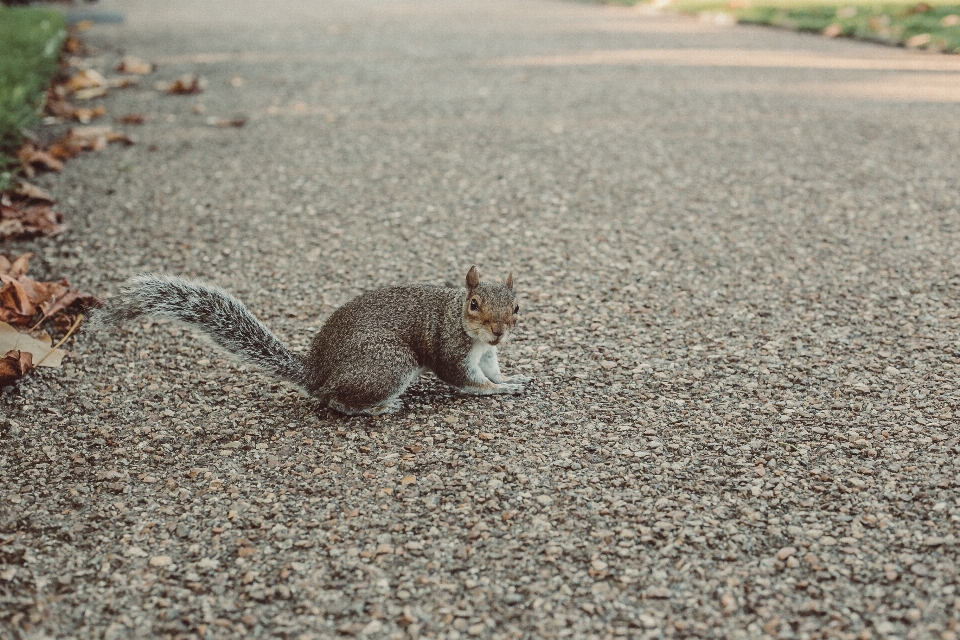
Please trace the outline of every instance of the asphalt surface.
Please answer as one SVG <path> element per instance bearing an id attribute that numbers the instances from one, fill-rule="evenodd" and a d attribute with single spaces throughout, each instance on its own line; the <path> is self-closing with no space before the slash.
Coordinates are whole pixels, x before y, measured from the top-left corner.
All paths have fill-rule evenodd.
<path id="1" fill-rule="evenodd" d="M 137 271 L 158 270 L 207 279 L 233 292 L 295 349 L 303 350 L 326 314 L 365 289 L 411 282 L 458 284 L 472 263 L 488 278 L 515 273 L 523 321 L 501 352 L 501 367 L 537 378 L 526 396 L 464 398 L 426 377 L 405 394 L 405 411 L 382 419 L 340 417 L 253 369 L 238 366 L 180 327 L 147 320 L 113 333 L 80 334 L 61 368 L 38 371 L 0 396 L 0 637 L 362 637 L 617 638 L 621 637 L 956 638 L 960 624 L 957 388 L 960 244 L 957 150 L 960 146 L 960 59 L 614 7 L 547 1 L 134 2 L 102 1 L 97 9 L 123 11 L 127 22 L 88 30 L 89 63 L 108 74 L 123 54 L 159 63 L 138 89 L 115 91 L 104 101 L 112 117 L 136 111 L 152 118 L 142 127 L 116 125 L 138 141 L 88 154 L 40 182 L 59 198 L 71 231 L 53 240 L 8 243 L 3 252 L 34 251 L 33 271 L 106 297 Z M 206 79 L 204 92 L 169 97 L 151 87 L 186 73 Z M 243 116 L 240 129 L 207 123 Z"/>

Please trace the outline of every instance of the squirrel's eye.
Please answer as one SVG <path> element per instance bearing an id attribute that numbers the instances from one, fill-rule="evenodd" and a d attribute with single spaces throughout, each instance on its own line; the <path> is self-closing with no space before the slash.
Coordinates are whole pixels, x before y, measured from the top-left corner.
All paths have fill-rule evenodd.
<path id="1" fill-rule="evenodd" d="M 472 299 L 470 303 L 470 310 L 473 311 L 479 311 L 479 305 L 476 299 Z"/>
<path id="2" fill-rule="evenodd" d="M 514 314 L 518 314 L 519 312 L 519 305 L 516 305 L 514 309 Z"/>

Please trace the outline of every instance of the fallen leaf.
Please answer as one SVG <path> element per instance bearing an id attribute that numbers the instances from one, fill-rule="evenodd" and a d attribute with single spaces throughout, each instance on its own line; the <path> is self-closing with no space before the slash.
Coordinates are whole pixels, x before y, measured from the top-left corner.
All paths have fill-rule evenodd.
<path id="1" fill-rule="evenodd" d="M 50 237 L 59 234 L 64 230 L 62 213 L 53 210 L 51 205 L 47 201 L 10 193 L 5 193 L 0 196 L 0 241 L 12 238 L 26 238 L 40 236 Z"/>
<path id="2" fill-rule="evenodd" d="M 16 185 L 14 189 L 15 193 L 29 199 L 45 201 L 52 204 L 56 201 L 53 198 L 48 192 L 41 188 L 28 182 L 19 179 L 15 179 Z"/>
<path id="3" fill-rule="evenodd" d="M 31 142 L 27 142 L 17 151 L 17 156 L 23 166 L 27 171 L 28 175 L 32 175 L 35 168 L 42 168 L 48 170 L 59 172 L 63 167 L 63 163 L 48 152 L 38 148 Z"/>
<path id="4" fill-rule="evenodd" d="M 65 86 L 61 84 L 57 85 L 55 84 L 47 91 L 45 105 L 45 110 L 47 114 L 58 118 L 67 119 L 72 119 L 76 108 L 66 100 L 67 91 Z"/>
<path id="5" fill-rule="evenodd" d="M 105 107 L 103 105 L 93 108 L 79 108 L 75 109 L 72 115 L 74 119 L 75 119 L 82 124 L 87 124 L 94 119 L 105 115 L 106 111 Z"/>
<path id="6" fill-rule="evenodd" d="M 35 254 L 29 253 L 23 253 L 11 262 L 5 255 L 0 254 L 0 275 L 6 275 L 15 278 L 25 274 L 28 268 L 29 260 Z"/>
<path id="7" fill-rule="evenodd" d="M 205 81 L 195 75 L 187 74 L 182 76 L 173 82 L 168 84 L 159 83 L 158 88 L 170 94 L 177 95 L 187 95 L 201 93 L 204 87 Z"/>
<path id="8" fill-rule="evenodd" d="M 121 124 L 134 125 L 142 125 L 149 119 L 144 114 L 138 113 L 128 113 L 117 118 L 116 121 Z"/>
<path id="9" fill-rule="evenodd" d="M 42 282 L 34 280 L 26 275 L 27 265 L 30 255 L 25 254 L 12 261 L 1 255 L 0 263 L 0 321 L 16 326 L 34 326 L 47 319 L 52 318 L 73 305 L 83 309 L 99 306 L 101 302 L 92 295 L 73 290 L 65 279 L 58 282 Z"/>
<path id="10" fill-rule="evenodd" d="M 61 349 L 53 349 L 49 341 L 38 340 L 26 334 L 18 332 L 15 328 L 8 324 L 0 321 L 0 352 L 8 353 L 14 351 L 21 352 L 33 357 L 31 363 L 36 362 L 36 366 L 56 368 L 60 367 L 66 352 Z"/>
<path id="11" fill-rule="evenodd" d="M 106 96 L 107 94 L 107 87 L 93 87 L 88 89 L 82 89 L 73 93 L 73 98 L 77 100 L 84 101 Z"/>
<path id="12" fill-rule="evenodd" d="M 16 350 L 9 350 L 0 361 L 0 387 L 4 387 L 18 380 L 28 373 L 33 368 L 32 361 L 32 355 L 28 352 L 23 352 Z"/>
<path id="13" fill-rule="evenodd" d="M 143 75 L 151 73 L 154 69 L 154 65 L 146 62 L 134 56 L 126 56 L 121 61 L 116 68 L 116 71 L 120 73 L 125 73 Z"/>
<path id="14" fill-rule="evenodd" d="M 69 91 L 74 93 L 85 89 L 107 87 L 107 81 L 105 77 L 98 72 L 92 69 L 84 69 L 79 71 L 70 78 L 64 83 Z"/>
<path id="15" fill-rule="evenodd" d="M 960 15 L 954 14 L 948 14 L 941 19 L 940 24 L 945 27 L 948 27 L 960 25 Z"/>
<path id="16" fill-rule="evenodd" d="M 112 128 L 104 126 L 77 127 L 69 129 L 67 134 L 50 147 L 49 153 L 57 159 L 69 159 L 86 150 L 99 151 L 106 147 L 108 143 L 119 142 L 128 145 L 134 144 L 133 140 L 126 135 L 116 132 Z"/>
<path id="17" fill-rule="evenodd" d="M 918 34 L 909 38 L 905 41 L 905 45 L 909 48 L 919 48 L 928 45 L 932 38 L 930 33 L 923 33 L 922 34 Z"/>

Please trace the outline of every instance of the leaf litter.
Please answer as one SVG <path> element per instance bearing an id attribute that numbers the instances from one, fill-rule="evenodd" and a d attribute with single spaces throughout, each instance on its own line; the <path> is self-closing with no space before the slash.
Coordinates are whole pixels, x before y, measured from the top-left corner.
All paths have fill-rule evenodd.
<path id="1" fill-rule="evenodd" d="M 12 260 L 0 253 L 0 353 L 4 354 L 0 361 L 0 387 L 13 383 L 38 366 L 59 367 L 65 354 L 59 347 L 71 336 L 83 319 L 82 310 L 100 305 L 100 301 L 91 295 L 72 289 L 66 279 L 56 282 L 35 281 L 26 274 L 32 254 L 24 253 Z M 65 331 L 63 338 L 54 346 L 47 331 L 40 330 L 40 324 L 52 319 L 55 330 Z M 26 333 L 17 328 L 28 328 Z"/>
<path id="2" fill-rule="evenodd" d="M 66 135 L 53 144 L 49 150 L 50 155 L 61 160 L 72 158 L 84 151 L 100 151 L 111 143 L 118 142 L 129 146 L 135 143 L 129 136 L 118 132 L 107 126 L 83 126 L 69 129 Z"/>
<path id="3" fill-rule="evenodd" d="M 70 324 L 80 311 L 99 306 L 101 302 L 92 295 L 73 289 L 66 279 L 55 282 L 37 281 L 27 275 L 28 263 L 33 254 L 25 253 L 12 260 L 0 253 L 0 321 L 16 327 L 37 327 L 46 320 L 55 319 L 61 314 L 66 315 L 66 324 Z"/>
<path id="4" fill-rule="evenodd" d="M 27 238 L 40 236 L 51 237 L 61 233 L 64 229 L 62 213 L 53 209 L 53 205 L 48 196 L 39 194 L 33 184 L 26 188 L 22 185 L 29 183 L 20 183 L 19 192 L 13 191 L 0 194 L 0 241 L 16 238 Z M 0 277 L 2 277 L 3 262 L 0 260 Z"/>

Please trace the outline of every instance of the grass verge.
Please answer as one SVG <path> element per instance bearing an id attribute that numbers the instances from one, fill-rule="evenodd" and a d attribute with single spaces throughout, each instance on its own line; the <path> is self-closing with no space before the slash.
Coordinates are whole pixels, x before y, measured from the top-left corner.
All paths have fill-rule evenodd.
<path id="1" fill-rule="evenodd" d="M 832 37 L 848 37 L 896 45 L 937 50 L 952 53 L 960 53 L 960 6 L 955 0 L 944 2 L 940 0 L 874 3 L 867 0 L 855 0 L 844 2 L 824 0 L 675 0 L 667 6 L 685 13 L 724 13 L 732 16 L 740 23 L 776 26 L 793 30 L 819 33 Z M 621 4 L 638 4 L 632 0 L 621 0 Z"/>
<path id="2" fill-rule="evenodd" d="M 0 191 L 8 186 L 11 169 L 17 164 L 14 155 L 23 139 L 23 132 L 37 122 L 45 93 L 56 70 L 62 44 L 66 35 L 63 16 L 58 11 L 35 8 L 0 8 Z"/>

